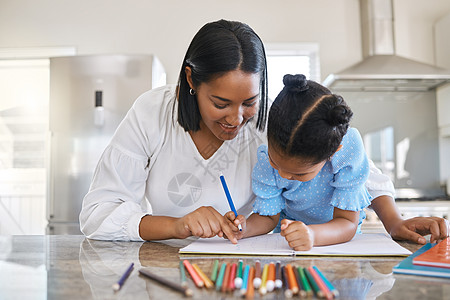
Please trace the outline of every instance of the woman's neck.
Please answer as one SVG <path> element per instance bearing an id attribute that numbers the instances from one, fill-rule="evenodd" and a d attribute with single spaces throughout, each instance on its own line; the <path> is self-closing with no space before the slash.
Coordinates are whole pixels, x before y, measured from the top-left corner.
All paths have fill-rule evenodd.
<path id="1" fill-rule="evenodd" d="M 200 154 L 204 159 L 208 159 L 220 148 L 223 143 L 223 140 L 218 139 L 201 120 L 200 123 L 200 130 L 194 132 L 189 130 L 189 133 L 197 149 Z"/>

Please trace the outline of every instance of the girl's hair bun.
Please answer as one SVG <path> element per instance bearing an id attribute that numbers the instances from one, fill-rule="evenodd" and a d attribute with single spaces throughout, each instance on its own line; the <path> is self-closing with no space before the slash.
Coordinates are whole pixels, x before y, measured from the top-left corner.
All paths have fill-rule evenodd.
<path id="1" fill-rule="evenodd" d="M 345 103 L 341 96 L 335 96 L 337 101 L 336 100 L 337 104 L 333 106 L 328 110 L 327 117 L 327 122 L 332 126 L 334 126 L 345 125 L 349 123 L 353 115 L 353 113 L 351 110 Z"/>
<path id="2" fill-rule="evenodd" d="M 286 89 L 293 92 L 299 92 L 306 91 L 308 88 L 308 82 L 305 76 L 306 75 L 300 74 L 293 75 L 289 74 L 285 74 L 283 78 L 283 82 L 285 86 Z"/>

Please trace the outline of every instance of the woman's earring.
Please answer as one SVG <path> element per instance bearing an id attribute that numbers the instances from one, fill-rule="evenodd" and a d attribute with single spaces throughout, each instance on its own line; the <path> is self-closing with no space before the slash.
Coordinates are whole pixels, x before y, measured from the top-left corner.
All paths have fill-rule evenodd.
<path id="1" fill-rule="evenodd" d="M 194 91 L 191 87 L 189 91 L 190 95 L 194 96 L 196 94 L 195 89 Z"/>

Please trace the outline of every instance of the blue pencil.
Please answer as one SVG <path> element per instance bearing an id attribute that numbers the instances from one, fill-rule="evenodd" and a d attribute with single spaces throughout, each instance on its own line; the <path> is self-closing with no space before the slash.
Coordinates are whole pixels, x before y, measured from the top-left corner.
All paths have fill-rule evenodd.
<path id="1" fill-rule="evenodd" d="M 337 297 L 339 296 L 339 292 L 338 291 L 331 283 L 321 272 L 316 266 L 313 266 L 313 268 L 321 278 L 325 284 L 334 296 Z"/>
<path id="2" fill-rule="evenodd" d="M 243 281 L 240 292 L 242 294 L 240 295 L 245 295 L 247 291 L 248 279 L 249 275 L 250 265 L 246 265 L 244 271 L 243 277 Z"/>
<path id="3" fill-rule="evenodd" d="M 121 277 L 117 283 L 113 284 L 112 288 L 113 288 L 114 291 L 119 291 L 124 283 L 125 281 L 131 273 L 133 269 L 134 265 L 132 262 L 125 272 Z"/>
<path id="4" fill-rule="evenodd" d="M 231 210 L 234 212 L 236 218 L 238 215 L 234 205 L 233 201 L 224 177 L 223 174 L 220 174 L 220 179 L 225 193 Z M 240 231 L 242 231 L 242 227 L 240 223 L 238 226 L 238 227 Z"/>

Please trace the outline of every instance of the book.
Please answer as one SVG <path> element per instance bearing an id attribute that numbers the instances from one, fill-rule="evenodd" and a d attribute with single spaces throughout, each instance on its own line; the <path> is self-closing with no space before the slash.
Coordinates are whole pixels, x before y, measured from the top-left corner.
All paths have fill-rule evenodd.
<path id="1" fill-rule="evenodd" d="M 406 256 L 412 253 L 391 239 L 391 237 L 383 233 L 365 234 L 356 234 L 354 238 L 348 242 L 334 245 L 313 247 L 310 251 L 296 251 L 291 248 L 285 238 L 278 233 L 268 234 L 238 240 L 238 244 L 232 244 L 229 240 L 218 237 L 208 238 L 201 238 L 178 251 L 182 254 L 222 254 L 245 255 L 271 255 L 286 256 L 305 255 L 328 256 Z"/>
<path id="2" fill-rule="evenodd" d="M 433 247 L 421 254 L 413 258 L 413 264 L 418 265 L 439 267 L 450 268 L 450 240 L 447 236 L 447 238 L 438 243 Z"/>
<path id="3" fill-rule="evenodd" d="M 433 267 L 427 266 L 417 265 L 413 264 L 413 259 L 418 256 L 432 248 L 436 244 L 427 243 L 422 247 L 418 250 L 395 266 L 393 268 L 393 273 L 402 274 L 414 275 L 425 276 L 439 277 L 450 278 L 450 269 L 448 268 Z"/>

